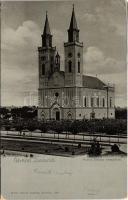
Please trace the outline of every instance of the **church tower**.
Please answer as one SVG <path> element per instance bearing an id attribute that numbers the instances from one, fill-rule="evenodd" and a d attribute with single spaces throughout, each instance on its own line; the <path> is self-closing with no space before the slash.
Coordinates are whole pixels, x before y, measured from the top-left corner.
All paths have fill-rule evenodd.
<path id="1" fill-rule="evenodd" d="M 73 7 L 72 14 L 70 24 L 68 31 L 68 42 L 64 43 L 65 59 L 65 86 L 82 86 L 83 68 L 83 43 L 79 42 L 79 30 L 77 25 L 76 16 L 75 18 L 74 4 Z"/>
<path id="2" fill-rule="evenodd" d="M 39 59 L 39 89 L 44 88 L 48 86 L 48 79 L 49 75 L 53 73 L 54 69 L 55 59 L 56 47 L 53 47 L 52 44 L 52 35 L 50 31 L 50 28 L 47 13 L 46 11 L 46 17 L 45 21 L 44 30 L 42 36 L 42 46 L 40 47 L 38 47 Z"/>

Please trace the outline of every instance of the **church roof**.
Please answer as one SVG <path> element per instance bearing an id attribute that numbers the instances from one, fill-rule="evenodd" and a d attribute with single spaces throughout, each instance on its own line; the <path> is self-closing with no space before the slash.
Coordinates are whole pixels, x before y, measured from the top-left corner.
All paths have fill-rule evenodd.
<path id="1" fill-rule="evenodd" d="M 104 83 L 96 77 L 89 76 L 85 75 L 83 75 L 83 86 L 88 88 L 97 89 L 105 89 L 104 85 L 105 86 L 107 85 Z"/>
<path id="2" fill-rule="evenodd" d="M 73 5 L 73 9 L 71 18 L 70 27 L 69 25 L 69 30 L 78 30 L 76 19 L 75 14 L 74 7 Z"/>
<path id="3" fill-rule="evenodd" d="M 49 23 L 47 13 L 46 11 L 46 17 L 44 29 L 43 35 L 51 35 Z"/>

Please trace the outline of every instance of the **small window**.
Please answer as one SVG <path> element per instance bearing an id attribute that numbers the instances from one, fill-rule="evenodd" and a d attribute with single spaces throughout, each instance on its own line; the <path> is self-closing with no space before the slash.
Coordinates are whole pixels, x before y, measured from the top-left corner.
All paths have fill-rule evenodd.
<path id="1" fill-rule="evenodd" d="M 45 64 L 42 64 L 42 75 L 45 75 Z"/>
<path id="2" fill-rule="evenodd" d="M 78 73 L 80 73 L 80 61 L 78 61 Z"/>
<path id="3" fill-rule="evenodd" d="M 73 72 L 72 71 L 72 62 L 70 60 L 68 64 L 69 68 L 69 73 Z"/>

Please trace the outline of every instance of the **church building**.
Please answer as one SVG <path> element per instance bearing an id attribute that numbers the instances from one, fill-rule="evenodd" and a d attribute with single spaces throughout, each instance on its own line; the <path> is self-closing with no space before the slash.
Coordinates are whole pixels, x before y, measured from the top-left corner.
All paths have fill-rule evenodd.
<path id="1" fill-rule="evenodd" d="M 38 93 L 39 97 L 38 116 L 38 120 L 48 120 L 52 119 L 56 120 L 67 119 L 90 119 L 94 118 L 98 119 L 107 118 L 115 118 L 115 110 L 114 106 L 115 104 L 114 93 L 114 88 L 104 83 L 96 77 L 85 75 L 83 68 L 85 67 L 83 64 L 83 44 L 80 40 L 79 35 L 79 31 L 75 15 L 74 6 L 73 8 L 70 23 L 68 31 L 68 41 L 64 43 L 64 48 L 65 56 L 64 71 L 61 71 L 60 60 L 60 56 L 56 48 L 52 44 L 52 35 L 50 29 L 47 13 L 46 12 L 46 17 L 43 34 L 42 35 L 42 46 L 38 47 L 39 63 L 39 86 Z"/>

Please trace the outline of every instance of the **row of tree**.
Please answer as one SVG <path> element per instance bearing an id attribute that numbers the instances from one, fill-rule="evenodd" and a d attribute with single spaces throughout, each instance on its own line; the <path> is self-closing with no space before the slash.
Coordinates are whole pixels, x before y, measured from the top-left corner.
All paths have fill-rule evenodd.
<path id="1" fill-rule="evenodd" d="M 126 134 L 127 132 L 127 122 L 126 120 L 114 119 L 106 119 L 102 120 L 77 120 L 71 121 L 67 120 L 59 121 L 48 121 L 40 122 L 36 120 L 29 121 L 27 122 L 23 120 L 19 121 L 17 124 L 10 122 L 6 124 L 1 125 L 7 130 L 13 129 L 20 132 L 21 133 L 22 131 L 27 129 L 28 130 L 31 132 L 35 131 L 37 129 L 44 133 L 51 131 L 54 133 L 58 133 L 58 134 L 63 132 L 75 134 L 79 133 L 83 133 L 87 132 L 92 133 L 99 133 L 114 134 L 112 135 L 119 134 Z"/>
<path id="2" fill-rule="evenodd" d="M 116 119 L 127 119 L 127 108 L 123 108 L 117 107 L 115 110 L 115 115 Z"/>
<path id="3" fill-rule="evenodd" d="M 22 107 L 13 107 L 9 109 L 10 108 L 4 107 L 0 107 L 0 118 L 3 119 L 10 119 L 11 117 L 11 120 L 22 119 L 26 119 L 24 120 L 28 119 L 26 120 L 37 118 L 37 107 L 33 106 L 34 107 L 24 106 Z"/>

